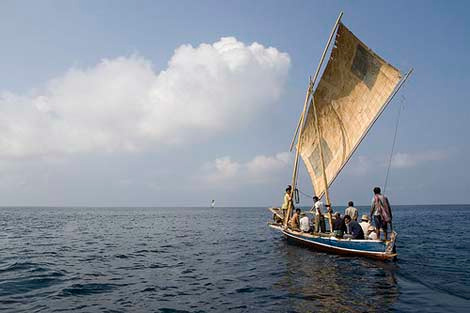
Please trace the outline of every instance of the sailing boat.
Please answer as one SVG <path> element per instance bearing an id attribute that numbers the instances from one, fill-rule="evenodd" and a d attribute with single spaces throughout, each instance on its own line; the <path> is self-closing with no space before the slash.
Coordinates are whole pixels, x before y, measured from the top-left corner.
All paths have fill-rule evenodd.
<path id="1" fill-rule="evenodd" d="M 297 138 L 295 159 L 292 180 L 292 196 L 296 190 L 299 159 L 300 155 L 309 174 L 316 195 L 320 198 L 325 197 L 326 205 L 330 205 L 328 189 L 344 167 L 372 126 L 411 73 L 412 69 L 404 75 L 398 70 L 375 53 L 355 36 L 341 21 L 342 13 L 341 11 L 333 28 L 313 78 L 310 78 L 303 108 L 291 146 L 291 151 Z M 322 250 L 336 253 L 370 257 L 383 260 L 392 259 L 397 255 L 395 245 L 397 234 L 393 231 L 389 240 L 358 240 L 337 238 L 333 233 L 331 210 L 327 214 L 329 231 L 325 233 L 306 233 L 288 229 L 288 221 L 292 214 L 292 203 L 289 204 L 286 214 L 279 208 L 269 208 L 274 214 L 275 222 L 268 225 L 281 232 L 290 240 Z M 317 77 L 334 36 L 335 41 L 326 67 L 318 84 L 314 90 Z"/>

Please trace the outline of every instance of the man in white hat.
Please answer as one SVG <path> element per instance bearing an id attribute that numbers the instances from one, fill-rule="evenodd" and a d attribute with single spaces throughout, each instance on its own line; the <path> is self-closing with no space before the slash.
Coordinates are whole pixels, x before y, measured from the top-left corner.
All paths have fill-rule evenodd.
<path id="1" fill-rule="evenodd" d="M 362 215 L 361 222 L 359 223 L 362 228 L 365 235 L 367 238 L 368 231 L 369 233 L 369 228 L 371 225 L 369 220 L 369 216 L 367 214 L 363 214 L 365 215 Z"/>
<path id="2" fill-rule="evenodd" d="M 371 225 L 368 230 L 368 236 L 367 234 L 366 238 L 372 240 L 376 240 L 378 239 L 377 235 L 377 231 L 375 227 Z"/>

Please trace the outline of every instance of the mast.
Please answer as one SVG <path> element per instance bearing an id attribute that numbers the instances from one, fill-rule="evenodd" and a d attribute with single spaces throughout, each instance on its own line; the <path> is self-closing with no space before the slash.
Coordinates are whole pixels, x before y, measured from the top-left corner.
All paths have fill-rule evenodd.
<path id="1" fill-rule="evenodd" d="M 292 183 L 291 198 L 293 199 L 295 189 L 296 189 L 298 167 L 298 163 L 300 152 L 300 139 L 303 131 L 308 101 L 312 93 L 312 91 L 319 73 L 327 52 L 337 28 L 343 14 L 342 10 L 338 16 L 336 21 L 332 29 L 328 40 L 326 45 L 324 49 L 319 63 L 316 69 L 313 79 L 309 80 L 306 96 L 303 109 L 300 118 L 294 137 L 293 142 L 295 141 L 295 135 L 299 134 L 298 135 L 297 140 L 297 146 L 292 179 Z M 288 206 L 287 214 L 284 218 L 284 227 L 287 227 L 288 219 L 290 218 L 292 211 L 292 200 Z"/>
<path id="2" fill-rule="evenodd" d="M 299 158 L 300 150 L 299 152 L 300 144 L 300 138 L 302 131 L 303 127 L 301 127 L 299 133 L 297 144 L 293 170 L 292 181 L 291 199 L 293 199 L 295 190 L 297 175 Z M 303 110 L 299 122 L 299 127 L 304 121 L 305 113 L 310 96 L 313 84 L 311 79 L 309 82 L 305 99 L 304 104 Z M 288 208 L 286 216 L 284 216 L 284 227 L 287 227 L 288 220 L 291 216 L 293 204 L 291 200 L 288 205 Z"/>

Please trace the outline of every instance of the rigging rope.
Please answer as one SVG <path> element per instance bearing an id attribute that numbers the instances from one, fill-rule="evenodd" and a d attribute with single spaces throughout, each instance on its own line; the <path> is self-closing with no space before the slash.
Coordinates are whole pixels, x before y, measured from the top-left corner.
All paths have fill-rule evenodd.
<path id="1" fill-rule="evenodd" d="M 298 192 L 299 193 L 303 196 L 308 198 L 311 199 L 313 198 L 313 195 L 308 195 L 310 194 L 305 193 L 301 190 L 297 188 L 296 189 Z M 300 180 L 300 177 L 301 171 L 298 171 L 297 176 L 297 182 L 301 181 Z"/>
<path id="2" fill-rule="evenodd" d="M 398 114 L 396 122 L 395 129 L 392 146 L 387 169 L 384 185 L 383 194 L 385 194 L 389 177 L 390 170 L 393 157 L 393 153 L 395 148 L 397 135 L 399 124 L 402 109 L 404 109 L 404 102 L 406 98 L 402 95 L 401 97 L 401 101 L 398 110 Z"/>
<path id="3" fill-rule="evenodd" d="M 313 196 L 305 193 L 303 192 L 299 189 L 298 190 L 301 195 L 302 195 L 311 199 L 313 198 Z"/>

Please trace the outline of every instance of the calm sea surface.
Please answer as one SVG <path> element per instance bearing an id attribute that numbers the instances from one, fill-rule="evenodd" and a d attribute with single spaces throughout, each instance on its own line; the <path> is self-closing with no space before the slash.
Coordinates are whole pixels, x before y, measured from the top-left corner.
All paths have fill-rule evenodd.
<path id="1" fill-rule="evenodd" d="M 399 234 L 397 247 L 399 261 L 386 263 L 358 258 L 336 256 L 288 244 L 279 233 L 267 227 L 266 223 L 272 215 L 264 208 L 0 208 L 0 311 L 15 312 L 304 312 L 470 312 L 470 206 L 403 206 L 394 208 L 394 225 Z"/>

